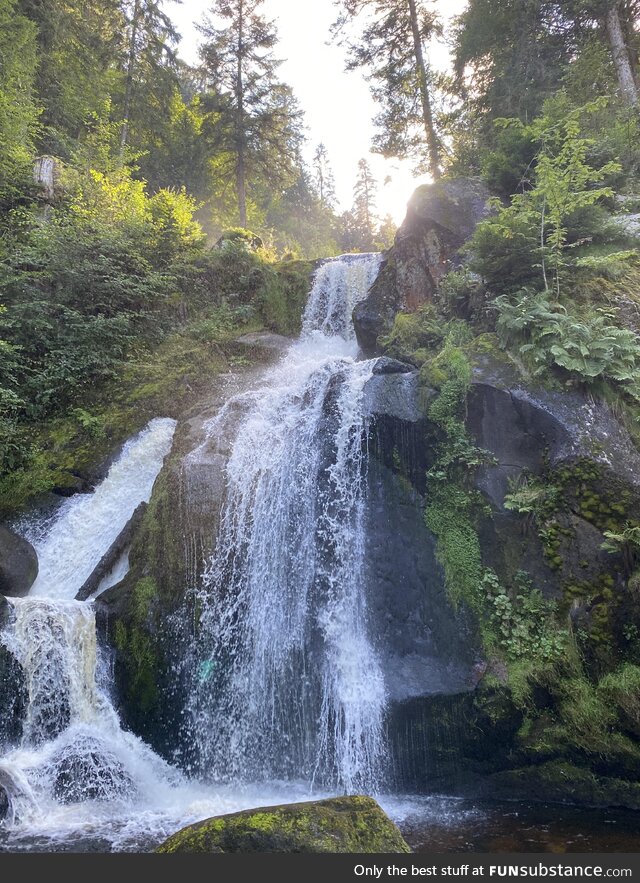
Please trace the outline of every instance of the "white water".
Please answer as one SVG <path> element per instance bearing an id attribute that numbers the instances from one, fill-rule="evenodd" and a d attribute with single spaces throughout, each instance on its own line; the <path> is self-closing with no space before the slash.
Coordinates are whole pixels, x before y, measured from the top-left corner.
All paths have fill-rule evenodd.
<path id="1" fill-rule="evenodd" d="M 22 665 L 27 678 L 28 700 L 23 739 L 0 759 L 0 783 L 9 793 L 11 808 L 5 827 L 8 849 L 31 844 L 90 843 L 105 849 L 140 849 L 194 820 L 247 807 L 296 800 L 330 791 L 377 790 L 384 761 L 382 726 L 386 698 L 382 674 L 368 629 L 366 603 L 361 572 L 364 550 L 363 509 L 367 460 L 362 397 L 373 363 L 359 361 L 349 314 L 379 272 L 379 255 L 336 258 L 319 269 L 304 319 L 304 334 L 257 390 L 236 397 L 209 424 L 207 438 L 190 456 L 214 445 L 232 411 L 242 410 L 227 468 L 227 491 L 215 553 L 198 590 L 202 616 L 193 655 L 193 692 L 187 711 L 188 735 L 194 739 L 200 765 L 217 784 L 205 786 L 185 779 L 135 736 L 122 730 L 109 695 L 109 673 L 97 650 L 92 605 L 71 600 L 142 500 L 149 499 L 152 484 L 171 445 L 174 421 L 156 420 L 128 444 L 95 494 L 69 499 L 46 526 L 27 528 L 40 557 L 40 573 L 30 598 L 13 601 L 14 616 L 1 638 Z"/>
<path id="2" fill-rule="evenodd" d="M 320 267 L 306 310 L 301 341 L 292 346 L 265 386 L 235 399 L 209 425 L 206 446 L 215 447 L 217 437 L 228 437 L 226 422 L 241 413 L 226 470 L 227 489 L 215 551 L 207 568 L 197 602 L 201 611 L 194 674 L 187 711 L 199 769 L 217 781 L 257 782 L 298 776 L 338 791 L 376 791 L 384 761 L 383 721 L 386 697 L 382 672 L 368 632 L 362 565 L 365 551 L 364 522 L 367 423 L 363 407 L 363 390 L 372 373 L 373 362 L 358 362 L 350 315 L 356 301 L 365 296 L 380 267 L 378 254 L 339 258 Z"/>
<path id="3" fill-rule="evenodd" d="M 39 562 L 39 573 L 30 595 L 49 598 L 72 599 L 91 574 L 103 555 L 107 552 L 139 504 L 150 499 L 153 484 L 170 449 L 176 422 L 167 418 L 159 418 L 151 421 L 145 429 L 127 443 L 105 479 L 92 494 L 78 494 L 68 499 L 59 509 L 53 522 L 48 524 L 43 534 L 38 525 L 27 526 L 25 533 L 35 547 Z"/>

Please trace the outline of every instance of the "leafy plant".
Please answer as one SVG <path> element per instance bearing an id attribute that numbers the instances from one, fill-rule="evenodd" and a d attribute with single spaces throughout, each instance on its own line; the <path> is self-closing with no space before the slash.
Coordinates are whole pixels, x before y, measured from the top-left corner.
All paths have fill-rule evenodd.
<path id="1" fill-rule="evenodd" d="M 636 386 L 639 380 L 640 356 L 640 341 L 632 331 L 611 324 L 609 316 L 603 313 L 591 313 L 581 318 L 569 313 L 565 307 L 549 301 L 547 295 L 524 289 L 512 300 L 503 294 L 493 302 L 498 312 L 497 331 L 501 344 L 506 348 L 512 348 L 532 366 L 534 374 L 539 375 L 551 367 L 561 368 L 581 382 L 590 383 L 596 378 L 603 377 L 622 383 L 633 396 L 637 395 Z"/>

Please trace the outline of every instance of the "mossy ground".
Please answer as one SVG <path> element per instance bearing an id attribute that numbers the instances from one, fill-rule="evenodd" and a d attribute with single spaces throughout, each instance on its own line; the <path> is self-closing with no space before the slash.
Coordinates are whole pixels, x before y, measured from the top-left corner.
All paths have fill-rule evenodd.
<path id="1" fill-rule="evenodd" d="M 170 837 L 157 851 L 161 853 L 240 853 L 263 852 L 303 853 L 411 853 L 398 830 L 372 798 L 355 796 L 256 809 L 207 820 L 188 827 Z"/>

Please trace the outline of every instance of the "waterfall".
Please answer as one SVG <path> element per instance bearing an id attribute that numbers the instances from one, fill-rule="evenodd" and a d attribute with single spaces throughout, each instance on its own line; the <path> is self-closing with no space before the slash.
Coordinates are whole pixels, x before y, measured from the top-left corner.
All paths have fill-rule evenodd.
<path id="1" fill-rule="evenodd" d="M 186 587 L 197 631 L 177 655 L 177 675 L 190 686 L 184 714 L 186 741 L 192 745 L 193 768 L 206 783 L 179 773 L 121 725 L 111 697 L 111 671 L 97 644 L 92 603 L 72 600 L 142 501 L 146 501 L 171 444 L 176 422 L 158 418 L 125 446 L 95 493 L 71 497 L 48 519 L 23 523 L 21 529 L 38 551 L 41 571 L 29 597 L 13 600 L 0 640 L 22 672 L 25 698 L 21 740 L 0 750 L 0 852 L 7 836 L 12 848 L 44 843 L 56 850 L 63 841 L 93 849 L 140 849 L 197 819 L 254 806 L 308 798 L 310 794 L 378 790 L 385 767 L 384 721 L 386 690 L 374 638 L 370 633 L 364 575 L 368 420 L 364 399 L 374 362 L 360 361 L 350 316 L 355 303 L 365 296 L 379 270 L 380 255 L 349 255 L 326 262 L 318 270 L 303 321 L 303 333 L 275 367 L 267 370 L 255 388 L 233 396 L 206 425 L 206 438 L 185 458 L 185 467 L 208 457 L 225 457 L 225 479 L 214 551 L 200 579 Z M 128 566 L 125 552 L 106 581 L 122 578 Z"/>
<path id="2" fill-rule="evenodd" d="M 140 502 L 149 501 L 153 484 L 170 449 L 176 423 L 172 419 L 158 418 L 151 421 L 144 430 L 124 445 L 120 455 L 94 493 L 73 495 L 58 509 L 52 521 L 24 525 L 24 532 L 36 549 L 39 562 L 39 574 L 29 594 L 45 598 L 73 599 L 102 557 L 116 539 Z"/>
<path id="3" fill-rule="evenodd" d="M 368 626 L 363 564 L 366 547 L 364 528 L 367 423 L 363 406 L 363 390 L 372 373 L 373 362 L 358 362 L 351 317 L 354 304 L 365 296 L 379 269 L 380 255 L 348 255 L 323 264 L 316 275 L 303 322 L 303 333 L 262 387 L 233 399 L 207 427 L 207 438 L 194 453 L 215 449 L 217 439 L 228 436 L 230 419 L 237 421 L 226 470 L 227 487 L 214 551 L 194 600 L 200 613 L 187 710 L 188 739 L 194 743 L 199 770 L 217 781 L 264 781 L 297 777 L 342 791 L 375 791 L 384 765 L 383 723 L 386 687 Z"/>
<path id="4" fill-rule="evenodd" d="M 28 830 L 68 822 L 88 824 L 94 814 L 76 810 L 97 801 L 111 806 L 114 813 L 143 800 L 157 801 L 158 791 L 174 782 L 177 774 L 136 737 L 123 731 L 109 696 L 107 670 L 97 648 L 94 611 L 90 603 L 71 600 L 120 532 L 139 503 L 150 499 L 152 485 L 171 446 L 176 421 L 157 418 L 126 445 L 95 492 L 69 498 L 51 518 L 21 525 L 39 553 L 40 572 L 29 597 L 10 600 L 12 612 L 0 636 L 0 641 L 18 664 L 24 680 L 25 706 L 21 740 L 0 757 L 0 795 L 5 807 L 5 824 Z"/>

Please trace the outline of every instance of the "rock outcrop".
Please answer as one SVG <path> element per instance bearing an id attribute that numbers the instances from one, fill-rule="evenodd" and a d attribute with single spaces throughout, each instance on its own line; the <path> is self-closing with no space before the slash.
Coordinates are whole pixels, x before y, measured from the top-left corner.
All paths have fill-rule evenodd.
<path id="1" fill-rule="evenodd" d="M 0 594 L 11 597 L 21 597 L 26 595 L 36 579 L 38 572 L 38 562 L 37 555 L 32 545 L 26 540 L 4 526 L 0 524 Z"/>
<path id="2" fill-rule="evenodd" d="M 422 305 L 431 301 L 442 276 L 461 263 L 459 250 L 472 234 L 478 222 L 488 215 L 488 192 L 480 180 L 467 178 L 446 179 L 417 188 L 409 202 L 407 216 L 397 233 L 394 245 L 387 256 L 387 260 L 366 299 L 356 306 L 353 316 L 358 342 L 365 352 L 371 354 L 376 351 L 378 338 L 391 330 L 395 315 L 400 311 L 413 312 Z"/>
<path id="3" fill-rule="evenodd" d="M 158 853 L 346 853 L 412 853 L 410 848 L 395 825 L 371 797 L 355 796 L 254 809 L 206 820 L 190 826 L 174 834 L 157 849 Z"/>

